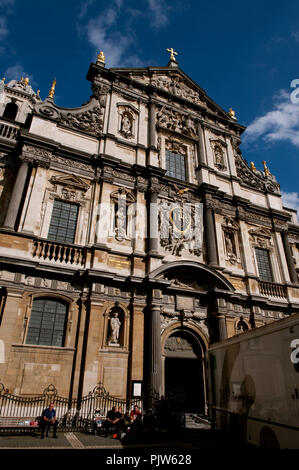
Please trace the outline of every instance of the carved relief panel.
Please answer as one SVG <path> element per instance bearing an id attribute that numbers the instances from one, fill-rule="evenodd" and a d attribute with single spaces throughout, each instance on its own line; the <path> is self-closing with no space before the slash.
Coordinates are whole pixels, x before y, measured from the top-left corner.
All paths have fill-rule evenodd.
<path id="1" fill-rule="evenodd" d="M 161 106 L 158 110 L 156 117 L 157 127 L 160 128 L 166 129 L 170 131 L 186 135 L 196 140 L 198 132 L 195 121 L 191 115 L 187 113 L 183 113 L 175 109 L 165 106 Z"/>
<path id="2" fill-rule="evenodd" d="M 164 200 L 161 200 L 159 206 L 158 218 L 161 247 L 168 251 L 173 255 L 180 257 L 184 251 L 195 255 L 200 256 L 202 252 L 203 212 L 201 203 L 195 204 L 184 203 L 183 200 L 177 200 L 177 202 L 172 202 Z"/>

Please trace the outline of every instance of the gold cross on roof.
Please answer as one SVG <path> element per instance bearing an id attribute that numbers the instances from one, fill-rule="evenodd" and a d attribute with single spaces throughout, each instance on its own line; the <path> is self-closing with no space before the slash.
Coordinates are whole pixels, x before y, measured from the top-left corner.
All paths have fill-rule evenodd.
<path id="1" fill-rule="evenodd" d="M 173 55 L 177 55 L 179 54 L 175 51 L 174 50 L 173 48 L 167 48 L 167 51 L 170 52 L 171 56 L 170 54 L 170 60 L 172 61 L 176 61 L 175 56 Z"/>

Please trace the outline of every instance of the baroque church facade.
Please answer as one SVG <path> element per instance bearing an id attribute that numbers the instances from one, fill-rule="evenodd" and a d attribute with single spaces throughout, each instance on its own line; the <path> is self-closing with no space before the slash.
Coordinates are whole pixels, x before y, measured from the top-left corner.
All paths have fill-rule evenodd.
<path id="1" fill-rule="evenodd" d="M 283 207 L 278 183 L 264 161 L 262 171 L 244 159 L 240 150 L 241 136 L 245 128 L 239 124 L 233 111 L 226 112 L 207 96 L 206 92 L 179 68 L 171 49 L 170 61 L 166 67 L 128 68 L 106 68 L 103 52 L 90 66 L 87 76 L 92 88 L 91 99 L 79 108 L 67 109 L 55 105 L 55 80 L 44 102 L 25 78 L 0 84 L 0 381 L 13 393 L 24 396 L 42 393 L 48 384 L 54 384 L 62 396 L 76 397 L 86 394 L 100 381 L 111 395 L 129 399 L 148 389 L 170 397 L 176 394 L 202 410 L 207 408 L 205 355 L 209 344 L 299 312 L 299 228 L 295 210 Z"/>

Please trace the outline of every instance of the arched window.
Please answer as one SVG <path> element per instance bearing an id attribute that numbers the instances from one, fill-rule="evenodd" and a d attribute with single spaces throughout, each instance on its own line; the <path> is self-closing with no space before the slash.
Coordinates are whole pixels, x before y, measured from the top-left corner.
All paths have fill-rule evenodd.
<path id="1" fill-rule="evenodd" d="M 34 300 L 32 308 L 26 340 L 26 344 L 57 346 L 63 346 L 67 316 L 67 304 L 59 300 L 47 298 L 39 298 Z"/>
<path id="2" fill-rule="evenodd" d="M 15 120 L 17 115 L 18 109 L 17 103 L 11 102 L 6 105 L 3 115 L 3 118 L 7 118 L 11 120 Z"/>

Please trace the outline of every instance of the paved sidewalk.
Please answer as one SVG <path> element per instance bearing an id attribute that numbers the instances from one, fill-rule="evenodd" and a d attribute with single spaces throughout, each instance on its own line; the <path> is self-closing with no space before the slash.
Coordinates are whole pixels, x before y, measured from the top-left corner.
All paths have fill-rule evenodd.
<path id="1" fill-rule="evenodd" d="M 113 439 L 111 435 L 107 438 L 100 436 L 96 436 L 93 434 L 88 434 L 73 432 L 58 432 L 58 438 L 54 439 L 52 435 L 41 440 L 40 436 L 25 435 L 13 436 L 0 436 L 0 450 L 11 449 L 35 449 L 40 450 L 45 449 L 49 450 L 60 449 L 78 449 L 82 450 L 95 449 L 126 449 L 143 448 L 174 447 L 178 449 L 200 449 L 224 447 L 234 446 L 218 432 L 205 429 L 186 429 L 176 434 L 158 433 L 151 435 L 140 435 L 128 442 L 124 444 L 118 439 Z"/>
<path id="2" fill-rule="evenodd" d="M 57 439 L 50 437 L 43 439 L 29 435 L 17 436 L 0 436 L 0 454 L 3 460 L 11 465 L 34 465 L 38 462 L 42 462 L 61 466 L 65 460 L 68 469 L 72 465 L 88 468 L 95 463 L 97 468 L 108 469 L 118 465 L 141 470 L 148 468 L 152 469 L 166 465 L 188 464 L 188 468 L 198 468 L 212 456 L 213 464 L 219 457 L 221 466 L 226 460 L 222 457 L 226 455 L 236 455 L 236 443 L 226 439 L 219 432 L 203 429 L 185 429 L 177 434 L 159 433 L 152 435 L 146 435 L 142 433 L 133 440 L 125 444 L 116 439 L 102 437 L 91 434 L 75 433 L 71 432 L 59 433 Z M 238 449 L 249 455 L 247 446 L 239 445 Z"/>

